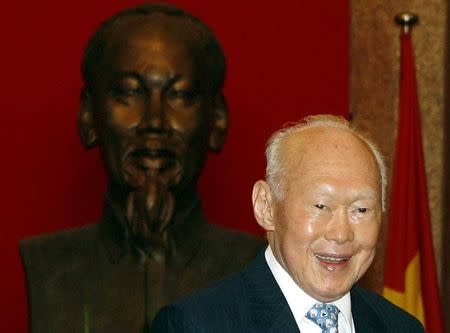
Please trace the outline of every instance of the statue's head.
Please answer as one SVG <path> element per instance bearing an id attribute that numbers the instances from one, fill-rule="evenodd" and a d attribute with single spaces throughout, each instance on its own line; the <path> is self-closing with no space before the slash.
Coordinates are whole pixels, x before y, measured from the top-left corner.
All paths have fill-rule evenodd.
<path id="1" fill-rule="evenodd" d="M 194 187 L 207 150 L 219 151 L 223 143 L 227 128 L 226 107 L 221 92 L 224 76 L 225 62 L 221 48 L 211 31 L 197 19 L 180 9 L 165 5 L 145 5 L 123 11 L 103 23 L 90 40 L 83 61 L 82 68 L 85 84 L 82 94 L 80 113 L 80 130 L 84 144 L 89 147 L 100 144 L 103 158 L 112 183 L 126 190 L 144 185 L 148 176 L 156 176 L 169 185 L 177 192 L 182 192 L 185 187 Z"/>
<path id="2" fill-rule="evenodd" d="M 144 193 L 159 192 L 161 187 L 170 192 L 176 202 L 178 196 L 189 195 L 194 190 L 207 151 L 218 151 L 222 146 L 227 132 L 227 110 L 221 91 L 224 78 L 225 62 L 221 47 L 210 29 L 196 18 L 179 8 L 167 5 L 149 4 L 122 11 L 101 24 L 88 43 L 82 65 L 82 72 L 85 86 L 82 90 L 79 120 L 79 127 L 82 140 L 87 147 L 100 146 L 104 163 L 110 178 L 110 185 L 113 189 L 128 193 L 136 191 Z M 150 200 L 162 201 L 154 193 Z"/>

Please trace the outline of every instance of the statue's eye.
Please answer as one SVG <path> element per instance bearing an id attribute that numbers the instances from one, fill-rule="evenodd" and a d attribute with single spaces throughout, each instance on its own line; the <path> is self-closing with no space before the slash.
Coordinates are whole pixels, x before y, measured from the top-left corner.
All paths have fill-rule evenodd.
<path id="1" fill-rule="evenodd" d="M 129 97 L 138 95 L 142 93 L 142 89 L 139 87 L 127 87 L 117 86 L 119 87 L 114 87 L 113 91 L 113 95 L 116 97 Z"/>
<path id="2" fill-rule="evenodd" d="M 199 94 L 197 90 L 191 89 L 169 89 L 167 93 L 167 97 L 170 99 L 178 99 L 182 100 L 187 103 L 192 102 L 197 98 Z"/>

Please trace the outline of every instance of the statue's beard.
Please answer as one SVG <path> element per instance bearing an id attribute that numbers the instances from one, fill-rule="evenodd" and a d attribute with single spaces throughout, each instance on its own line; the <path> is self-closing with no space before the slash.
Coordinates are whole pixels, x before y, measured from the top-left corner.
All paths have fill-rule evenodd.
<path id="1" fill-rule="evenodd" d="M 140 247 L 159 246 L 163 240 L 167 228 L 173 218 L 175 201 L 172 191 L 178 187 L 181 181 L 183 172 L 183 159 L 185 148 L 184 141 L 177 136 L 171 136 L 172 142 L 168 142 L 161 140 L 147 140 L 139 144 L 130 144 L 125 152 L 121 163 L 122 169 L 123 181 L 128 194 L 125 203 L 125 209 L 130 236 Z"/>
<path id="2" fill-rule="evenodd" d="M 140 187 L 129 193 L 126 202 L 126 214 L 129 231 L 133 240 L 137 246 L 144 250 L 148 248 L 165 248 L 169 246 L 167 236 L 167 228 L 173 219 L 175 202 L 174 196 L 169 187 L 165 182 L 161 182 L 156 176 L 147 178 L 145 186 Z"/>
<path id="3" fill-rule="evenodd" d="M 130 144 L 126 149 L 120 162 L 121 168 L 120 185 L 127 197 L 122 201 L 125 205 L 125 211 L 128 233 L 134 244 L 142 250 L 148 252 L 155 248 L 162 248 L 166 249 L 170 246 L 169 229 L 174 220 L 175 210 L 175 205 L 180 198 L 180 194 L 192 185 L 194 175 L 188 170 L 199 169 L 194 167 L 197 161 L 192 162 L 187 156 L 189 156 L 186 141 L 178 135 L 172 135 L 166 140 L 149 139 L 138 144 Z M 199 154 L 195 150 L 195 157 Z"/>

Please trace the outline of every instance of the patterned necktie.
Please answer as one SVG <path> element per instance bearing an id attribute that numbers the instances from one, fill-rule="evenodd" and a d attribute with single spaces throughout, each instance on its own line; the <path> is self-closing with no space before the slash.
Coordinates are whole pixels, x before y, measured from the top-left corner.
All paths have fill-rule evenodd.
<path id="1" fill-rule="evenodd" d="M 332 304 L 316 303 L 308 312 L 305 316 L 316 324 L 322 329 L 322 333 L 338 333 L 338 316 L 339 310 L 336 306 Z"/>

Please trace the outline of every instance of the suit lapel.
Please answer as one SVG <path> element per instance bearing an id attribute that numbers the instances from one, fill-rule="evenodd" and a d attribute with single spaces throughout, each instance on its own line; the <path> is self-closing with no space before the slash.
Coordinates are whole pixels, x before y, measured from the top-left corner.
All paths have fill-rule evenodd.
<path id="1" fill-rule="evenodd" d="M 292 313 L 282 292 L 272 274 L 267 264 L 264 255 L 262 251 L 250 264 L 243 272 L 243 277 L 249 301 L 250 315 L 251 324 L 254 332 L 281 333 L 300 333 Z"/>
<path id="2" fill-rule="evenodd" d="M 250 316 L 252 332 L 283 333 L 300 333 L 294 317 L 282 292 L 272 274 L 265 260 L 263 251 L 247 267 L 242 273 L 249 302 Z M 379 333 L 386 332 L 386 328 L 383 321 L 375 311 L 365 296 L 363 291 L 358 287 L 354 287 L 351 292 L 351 300 L 352 314 L 355 326 L 356 332 L 373 333 Z"/>
<path id="3" fill-rule="evenodd" d="M 354 287 L 351 292 L 351 302 L 352 314 L 355 326 L 356 332 L 375 333 L 386 332 L 386 328 L 383 321 L 373 309 L 368 302 L 360 288 Z"/>

